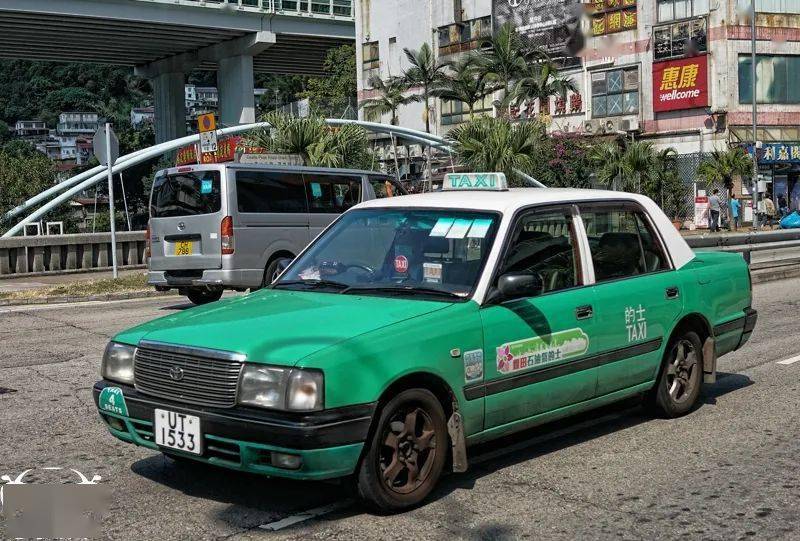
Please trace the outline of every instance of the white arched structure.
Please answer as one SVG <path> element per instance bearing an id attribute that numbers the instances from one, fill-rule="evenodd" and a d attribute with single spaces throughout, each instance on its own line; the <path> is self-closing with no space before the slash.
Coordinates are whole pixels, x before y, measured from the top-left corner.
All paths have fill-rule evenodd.
<path id="1" fill-rule="evenodd" d="M 0 222 L 6 221 L 52 197 L 52 199 L 21 220 L 4 234 L 4 238 L 13 236 L 22 230 L 25 224 L 36 221 L 48 212 L 67 201 L 77 194 L 107 179 L 106 167 L 100 165 L 64 181 L 40 193 L 7 212 L 0 218 Z M 334 126 L 356 124 L 372 132 L 393 134 L 446 152 L 452 152 L 450 145 L 442 138 L 428 133 L 386 124 L 344 119 L 328 119 L 327 124 Z M 118 173 L 128 168 L 190 144 L 199 143 L 199 133 L 155 145 L 118 158 L 111 170 L 112 174 Z M 218 130 L 218 135 L 230 135 L 271 126 L 266 122 L 234 126 Z M 540 182 L 518 171 L 523 178 L 536 187 L 545 187 Z"/>

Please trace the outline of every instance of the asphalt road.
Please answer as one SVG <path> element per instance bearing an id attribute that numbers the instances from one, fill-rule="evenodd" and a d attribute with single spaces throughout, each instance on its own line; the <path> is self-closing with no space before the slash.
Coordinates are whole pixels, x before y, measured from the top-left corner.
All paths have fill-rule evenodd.
<path id="1" fill-rule="evenodd" d="M 705 388 L 702 407 L 682 419 L 667 421 L 648 417 L 632 401 L 471 450 L 471 470 L 446 477 L 427 505 L 398 516 L 377 516 L 366 513 L 341 485 L 273 480 L 208 467 L 179 465 L 153 452 L 121 443 L 109 435 L 96 414 L 89 389 L 98 378 L 99 357 L 108 338 L 125 327 L 188 307 L 174 298 L 58 306 L 0 308 L 0 474 L 16 474 L 30 467 L 62 466 L 101 476 L 113 492 L 110 515 L 104 524 L 105 536 L 116 539 L 578 539 L 800 539 L 800 362 L 784 366 L 776 362 L 800 355 L 800 279 L 757 286 L 754 299 L 761 316 L 755 335 L 745 349 L 720 359 L 720 381 Z M 301 521 L 309 510 L 316 517 Z M 5 531 L 0 520 L 0 539 Z"/>

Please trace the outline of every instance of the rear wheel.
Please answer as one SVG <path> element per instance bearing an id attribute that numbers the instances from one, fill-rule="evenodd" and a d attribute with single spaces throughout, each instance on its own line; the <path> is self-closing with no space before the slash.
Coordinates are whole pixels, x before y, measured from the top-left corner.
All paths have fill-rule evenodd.
<path id="1" fill-rule="evenodd" d="M 193 288 L 187 289 L 186 295 L 191 302 L 196 305 L 201 305 L 214 302 L 220 299 L 223 293 L 223 289 Z"/>
<path id="2" fill-rule="evenodd" d="M 672 339 L 667 348 L 661 372 L 656 385 L 649 398 L 650 404 L 657 413 L 670 418 L 682 416 L 689 412 L 697 401 L 701 389 L 703 373 L 703 362 L 701 341 L 697 333 L 691 331 L 687 331 Z"/>
<path id="3" fill-rule="evenodd" d="M 449 446 L 445 416 L 442 406 L 432 393 L 424 389 L 411 389 L 402 392 L 388 402 L 382 411 L 367 451 L 361 463 L 357 476 L 357 487 L 360 498 L 369 506 L 378 511 L 399 511 L 413 506 L 424 500 L 435 486 L 443 470 Z"/>

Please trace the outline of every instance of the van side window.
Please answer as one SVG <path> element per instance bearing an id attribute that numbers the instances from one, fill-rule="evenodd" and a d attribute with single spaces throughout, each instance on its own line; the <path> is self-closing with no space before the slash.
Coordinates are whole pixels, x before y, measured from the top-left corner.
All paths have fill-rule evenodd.
<path id="1" fill-rule="evenodd" d="M 302 175 L 298 174 L 264 171 L 236 171 L 236 183 L 238 210 L 243 213 L 303 213 L 307 212 L 305 189 Z"/>
<path id="2" fill-rule="evenodd" d="M 612 280 L 651 273 L 669 268 L 669 263 L 648 222 L 640 211 L 589 207 L 580 209 L 587 233 L 597 282 Z"/>
<path id="3" fill-rule="evenodd" d="M 307 196 L 309 204 L 309 213 L 321 213 L 338 214 L 347 210 L 361 201 L 361 178 L 329 175 L 323 175 L 305 174 Z"/>
<path id="4" fill-rule="evenodd" d="M 398 186 L 396 182 L 388 178 L 370 178 L 370 182 L 372 185 L 377 199 L 395 197 L 395 196 L 404 195 L 404 190 Z"/>
<path id="5" fill-rule="evenodd" d="M 515 227 L 510 246 L 502 267 L 502 274 L 511 273 L 536 274 L 542 279 L 544 293 L 570 288 L 580 284 L 579 258 L 571 214 L 567 209 L 547 212 L 536 212 L 522 216 Z"/>

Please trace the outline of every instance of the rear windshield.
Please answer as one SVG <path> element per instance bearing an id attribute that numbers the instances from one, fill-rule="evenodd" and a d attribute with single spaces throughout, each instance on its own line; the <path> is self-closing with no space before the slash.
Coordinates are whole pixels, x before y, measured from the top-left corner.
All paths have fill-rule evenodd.
<path id="1" fill-rule="evenodd" d="M 155 178 L 153 187 L 150 210 L 151 218 L 200 215 L 215 213 L 221 210 L 221 190 L 220 175 L 218 171 L 198 171 L 168 175 L 160 175 Z"/>

